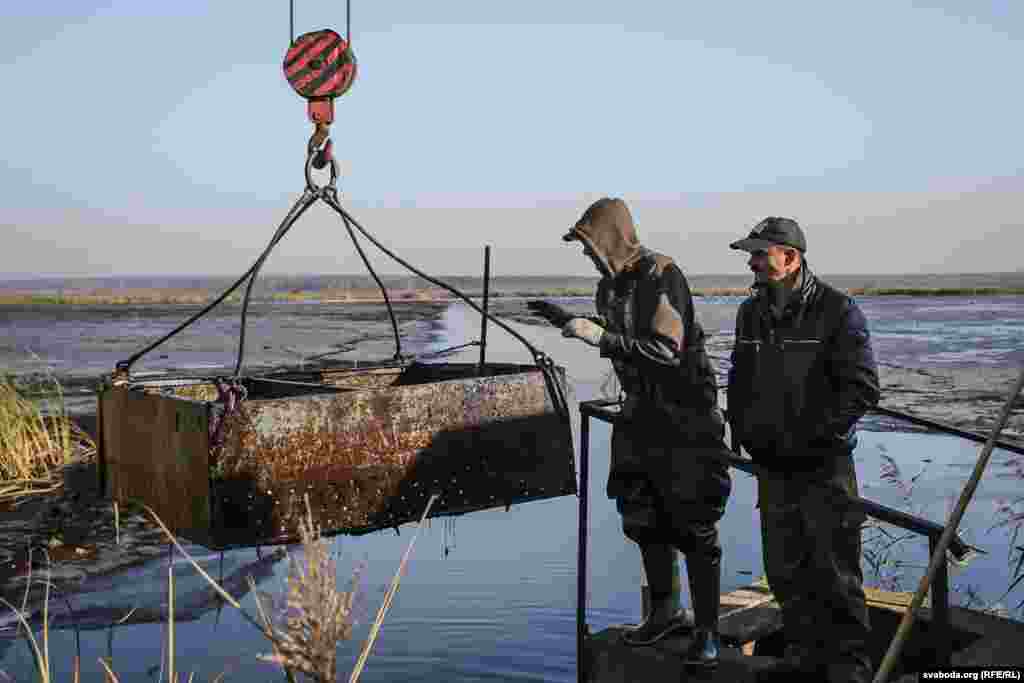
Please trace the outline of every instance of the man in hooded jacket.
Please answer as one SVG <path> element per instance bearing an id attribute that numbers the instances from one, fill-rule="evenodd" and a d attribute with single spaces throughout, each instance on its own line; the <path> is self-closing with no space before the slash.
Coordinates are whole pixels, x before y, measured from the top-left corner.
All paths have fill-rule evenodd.
<path id="1" fill-rule="evenodd" d="M 871 680 L 871 663 L 866 652 L 870 628 L 862 584 L 860 525 L 865 516 L 850 503 L 858 494 L 852 452 L 856 444 L 855 424 L 879 399 L 879 382 L 865 317 L 852 299 L 817 278 L 807 265 L 805 233 L 793 219 L 772 216 L 758 223 L 747 237 L 730 245 L 750 253 L 748 264 L 755 275 L 754 294 L 739 306 L 728 388 L 728 410 L 733 436 L 765 471 L 758 480 L 765 571 L 771 588 L 782 609 L 788 667 L 832 683 L 866 683 Z"/>
<path id="2" fill-rule="evenodd" d="M 622 411 L 624 420 L 613 427 L 608 493 L 622 514 L 624 534 L 640 546 L 651 595 L 651 610 L 648 619 L 625 639 L 632 645 L 650 644 L 685 625 L 673 609 L 672 594 L 674 547 L 685 555 L 696 629 L 685 659 L 692 665 L 712 668 L 718 663 L 720 645 L 717 630 L 720 589 L 720 548 L 716 525 L 723 513 L 732 484 L 723 458 L 729 454 L 724 442 L 724 420 L 718 405 L 716 380 L 704 347 L 704 332 L 696 320 L 688 282 L 674 260 L 641 246 L 630 212 L 622 199 L 603 198 L 589 207 L 563 240 L 580 242 L 602 277 L 596 295 L 597 318 L 573 318 L 565 324 L 562 335 L 580 339 L 600 349 L 601 357 L 610 358 L 625 396 Z"/>

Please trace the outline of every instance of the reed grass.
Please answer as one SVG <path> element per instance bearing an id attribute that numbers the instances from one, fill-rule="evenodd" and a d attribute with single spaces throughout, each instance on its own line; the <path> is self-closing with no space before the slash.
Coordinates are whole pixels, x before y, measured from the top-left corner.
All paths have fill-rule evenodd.
<path id="1" fill-rule="evenodd" d="M 181 290 L 140 289 L 136 290 L 97 290 L 64 292 L 55 294 L 49 294 L 30 292 L 10 292 L 0 293 L 0 305 L 58 305 L 77 306 L 100 305 L 146 305 L 203 304 L 214 299 L 214 294 L 205 290 Z"/>
<path id="2" fill-rule="evenodd" d="M 9 376 L 0 379 L 0 501 L 15 501 L 29 494 L 53 491 L 61 485 L 57 476 L 61 468 L 70 462 L 76 455 L 95 450 L 95 444 L 67 415 L 61 385 L 53 379 L 43 396 L 33 399 L 24 395 Z"/>
<path id="3" fill-rule="evenodd" d="M 966 607 L 1009 618 L 1021 618 L 1024 614 L 1024 597 L 1013 606 L 1016 616 L 1005 605 L 1014 593 L 1024 588 L 1024 546 L 1019 543 L 1024 527 L 1024 495 L 1011 499 L 996 499 L 993 521 L 988 530 L 1004 529 L 1009 537 L 1007 563 L 1011 569 L 1006 588 L 999 597 L 988 602 L 984 601 L 971 586 L 956 584 L 950 587 L 952 592 L 967 596 Z M 863 556 L 871 574 L 881 588 L 896 591 L 904 589 L 905 569 L 921 568 L 904 561 L 901 548 L 905 543 L 919 541 L 920 537 L 912 533 L 869 518 L 864 525 L 866 533 L 863 545 Z M 910 478 L 903 472 L 881 443 L 878 448 L 882 462 L 880 472 L 880 479 L 901 493 L 901 510 L 922 517 L 921 506 L 914 503 L 916 485 L 927 470 L 926 464 Z M 1024 481 L 1024 457 L 1013 454 L 1002 464 L 1004 471 L 994 476 Z M 950 558 L 952 574 L 965 568 L 969 560 L 961 563 Z"/>
<path id="4" fill-rule="evenodd" d="M 924 297 L 967 296 L 1014 295 L 1024 294 L 1024 288 L 971 287 L 959 288 L 870 288 L 862 287 L 860 288 L 847 288 L 847 294 L 858 296 L 901 296 Z"/>
<path id="5" fill-rule="evenodd" d="M 300 525 L 300 539 L 303 549 L 302 560 L 290 556 L 284 624 L 276 624 L 257 596 L 257 603 L 264 630 L 274 646 L 274 654 L 262 657 L 267 661 L 277 663 L 287 672 L 300 672 L 320 683 L 328 683 L 336 680 L 338 642 L 352 638 L 353 608 L 359 576 L 358 569 L 353 577 L 350 590 L 339 592 L 336 566 L 322 537 L 319 526 L 313 520 L 307 495 L 306 500 L 307 513 Z"/>

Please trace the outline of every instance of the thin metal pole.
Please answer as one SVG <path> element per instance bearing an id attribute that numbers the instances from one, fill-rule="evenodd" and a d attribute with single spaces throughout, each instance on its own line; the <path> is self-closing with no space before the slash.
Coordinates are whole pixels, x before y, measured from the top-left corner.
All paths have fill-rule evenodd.
<path id="1" fill-rule="evenodd" d="M 904 643 L 911 631 L 915 618 L 932 579 L 946 562 L 946 551 L 972 498 L 984 472 L 999 434 L 1005 426 L 1016 399 L 1024 386 L 1024 367 L 1003 408 L 1001 415 L 979 457 L 971 477 L 962 491 L 956 507 L 950 517 L 937 546 L 933 552 L 928 570 L 922 579 L 909 607 L 904 614 L 902 621 L 874 678 L 874 683 L 884 683 L 889 673 L 896 663 Z"/>
<path id="2" fill-rule="evenodd" d="M 294 0 L 290 0 L 289 5 L 289 22 L 290 30 L 289 37 L 290 35 L 289 46 L 294 45 Z"/>
<path id="3" fill-rule="evenodd" d="M 952 643 L 950 627 L 950 621 L 948 587 L 948 571 L 945 561 L 939 567 L 931 586 L 932 628 L 935 632 L 934 641 L 938 644 L 935 665 L 947 667 L 951 665 Z M 929 548 L 930 554 L 934 554 L 941 536 L 933 534 L 929 536 Z"/>
<path id="4" fill-rule="evenodd" d="M 589 466 L 589 432 L 590 416 L 581 410 L 580 462 L 579 481 L 579 510 L 578 557 L 577 616 L 577 661 L 578 683 L 587 683 L 586 661 L 586 639 L 587 635 L 586 616 L 588 516 Z"/>
<path id="5" fill-rule="evenodd" d="M 486 348 L 489 299 L 490 257 L 490 246 L 486 245 L 484 255 L 483 294 L 480 345 L 480 349 L 478 370 L 478 374 L 482 374 L 484 369 Z"/>

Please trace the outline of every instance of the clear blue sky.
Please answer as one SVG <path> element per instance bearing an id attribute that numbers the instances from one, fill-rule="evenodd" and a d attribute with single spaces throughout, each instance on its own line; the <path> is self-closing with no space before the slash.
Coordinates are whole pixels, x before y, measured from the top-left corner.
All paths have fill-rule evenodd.
<path id="1" fill-rule="evenodd" d="M 674 256 L 691 272 L 745 272 L 744 257 L 726 246 L 764 215 L 791 215 L 807 228 L 810 260 L 819 271 L 857 273 L 1001 271 L 1019 269 L 1024 251 L 1024 91 L 1019 86 L 1024 54 L 1024 2 L 706 3 L 568 0 L 353 2 L 353 41 L 361 71 L 350 93 L 338 100 L 334 139 L 344 173 L 342 188 L 353 211 L 380 239 L 435 274 L 476 273 L 482 244 L 492 244 L 497 274 L 590 274 L 588 261 L 557 238 L 591 200 L 607 193 L 628 199 L 648 245 Z M 11 2 L 0 8 L 0 81 L 5 88 L 0 144 L 0 274 L 235 273 L 247 268 L 303 186 L 302 167 L 309 129 L 303 100 L 292 92 L 279 70 L 288 39 L 288 0 L 199 2 L 89 1 Z M 331 213 L 312 211 L 271 257 L 268 272 L 359 272 L 363 269 Z M 296 33 L 326 27 L 345 30 L 345 2 L 296 0 Z M 402 272 L 382 257 L 374 259 L 384 272 Z"/>

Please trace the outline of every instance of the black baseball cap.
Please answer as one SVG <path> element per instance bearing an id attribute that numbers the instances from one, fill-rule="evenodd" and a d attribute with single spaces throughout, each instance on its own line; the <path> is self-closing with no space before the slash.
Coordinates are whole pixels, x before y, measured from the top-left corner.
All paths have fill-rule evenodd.
<path id="1" fill-rule="evenodd" d="M 756 224 L 747 237 L 729 244 L 731 248 L 751 252 L 766 249 L 771 246 L 787 246 L 797 249 L 802 253 L 806 251 L 806 238 L 798 223 L 790 218 L 778 217 L 768 217 Z"/>

